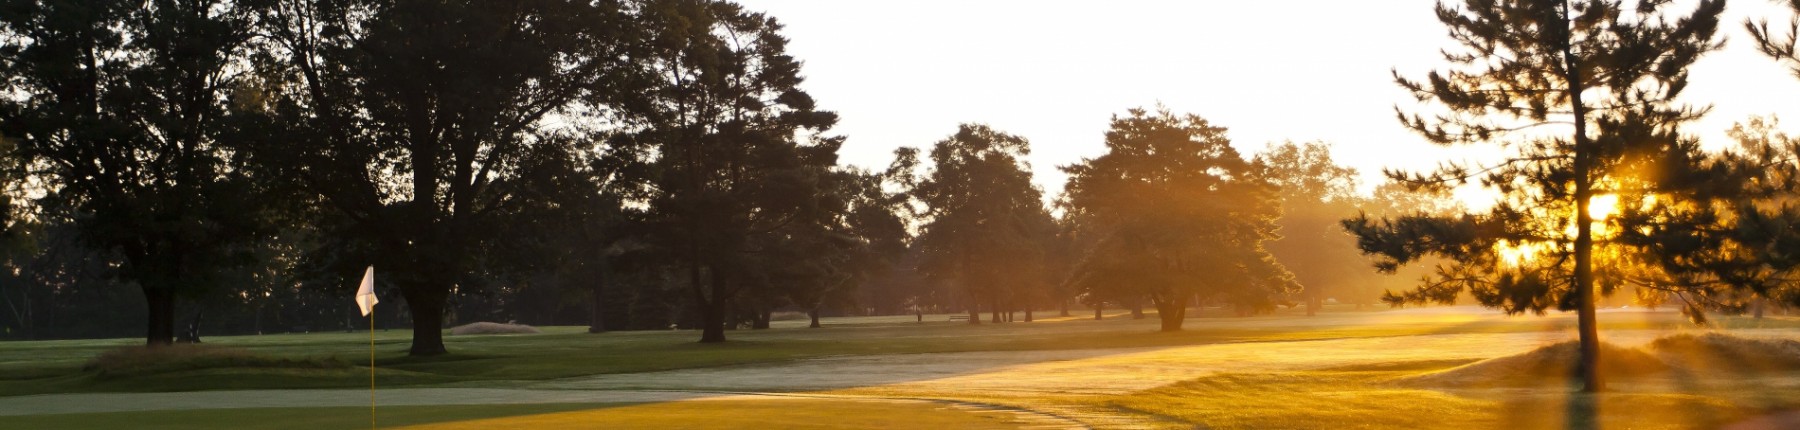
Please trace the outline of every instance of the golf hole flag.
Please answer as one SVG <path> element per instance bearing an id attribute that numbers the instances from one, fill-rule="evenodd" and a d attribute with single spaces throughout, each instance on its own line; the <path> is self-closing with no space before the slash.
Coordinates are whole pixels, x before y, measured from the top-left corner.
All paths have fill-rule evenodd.
<path id="1" fill-rule="evenodd" d="M 379 302 L 373 290 L 373 266 L 369 266 L 366 271 L 364 276 L 361 281 L 359 289 L 355 296 L 356 303 L 361 311 L 363 316 L 369 316 L 373 310 L 373 306 Z"/>

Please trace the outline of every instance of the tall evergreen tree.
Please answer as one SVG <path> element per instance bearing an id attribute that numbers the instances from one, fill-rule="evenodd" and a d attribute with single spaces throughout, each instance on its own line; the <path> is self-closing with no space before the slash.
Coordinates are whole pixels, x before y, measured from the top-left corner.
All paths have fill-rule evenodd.
<path id="1" fill-rule="evenodd" d="M 1414 81 L 1395 73 L 1396 82 L 1423 102 L 1435 102 L 1445 109 L 1433 115 L 1398 113 L 1403 125 L 1441 145 L 1492 144 L 1508 153 L 1488 167 L 1449 164 L 1431 173 L 1387 172 L 1391 179 L 1422 187 L 1448 187 L 1474 180 L 1501 192 L 1501 200 L 1488 213 L 1453 216 L 1407 216 L 1377 221 L 1364 216 L 1344 221 L 1364 251 L 1379 256 L 1378 268 L 1387 272 L 1432 253 L 1452 261 L 1417 290 L 1385 297 L 1391 303 L 1449 302 L 1466 289 L 1485 305 L 1510 313 L 1539 312 L 1552 308 L 1577 311 L 1581 354 L 1575 369 L 1584 391 L 1602 390 L 1598 325 L 1594 309 L 1598 287 L 1610 291 L 1620 283 L 1615 266 L 1596 267 L 1596 228 L 1606 229 L 1607 212 L 1596 200 L 1635 202 L 1630 196 L 1657 191 L 1661 170 L 1694 165 L 1675 127 L 1705 112 L 1677 104 L 1675 99 L 1688 84 L 1688 69 L 1700 56 L 1721 46 L 1714 38 L 1724 1 L 1701 0 L 1691 12 L 1670 17 L 1670 3 L 1659 1 L 1622 2 L 1611 0 L 1469 0 L 1457 5 L 1439 3 L 1436 14 L 1458 46 L 1442 51 L 1451 68 Z"/>

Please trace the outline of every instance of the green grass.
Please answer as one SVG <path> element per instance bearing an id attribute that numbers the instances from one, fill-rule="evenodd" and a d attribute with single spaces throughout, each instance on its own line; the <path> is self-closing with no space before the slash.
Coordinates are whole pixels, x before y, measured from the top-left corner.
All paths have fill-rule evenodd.
<path id="1" fill-rule="evenodd" d="M 1481 369 L 1475 357 L 1493 357 L 1491 339 L 1461 334 L 1553 332 L 1543 339 L 1564 338 L 1573 327 L 1573 317 L 1503 317 L 1491 313 L 1340 311 L 1307 318 L 1295 312 L 1248 318 L 1193 318 L 1182 333 L 1157 333 L 1155 320 L 1073 318 L 1033 323 L 967 325 L 938 315 L 922 325 L 909 317 L 827 319 L 827 329 L 734 330 L 726 344 L 697 344 L 695 331 L 667 331 L 588 334 L 581 327 L 547 327 L 542 335 L 447 336 L 450 355 L 417 358 L 404 356 L 409 331 L 376 332 L 379 385 L 390 388 L 406 386 L 542 388 L 532 382 L 578 376 L 776 362 L 817 357 L 941 352 L 1050 350 L 1145 347 L 1069 360 L 1010 365 L 961 375 L 1004 379 L 1039 378 L 1053 390 L 1019 391 L 966 389 L 960 382 L 921 380 L 832 391 L 837 394 L 956 400 L 1017 407 L 1071 417 L 1097 428 L 1337 429 L 1392 428 L 1712 428 L 1769 412 L 1800 409 L 1800 368 L 1788 361 L 1751 359 L 1800 348 L 1792 342 L 1725 342 L 1730 348 L 1701 347 L 1722 342 L 1709 334 L 1681 336 L 1641 346 L 1690 371 L 1661 372 L 1613 380 L 1609 394 L 1581 395 L 1559 386 L 1457 384 L 1418 377 L 1454 368 Z M 206 345 L 223 346 L 230 359 L 126 366 L 130 370 L 103 375 L 89 364 L 102 353 L 137 344 L 137 340 L 91 340 L 0 343 L 0 395 L 79 392 L 125 392 L 276 388 L 366 388 L 367 332 L 211 337 Z M 383 424 L 438 429 L 471 428 L 1012 428 L 1024 425 L 1003 414 L 972 412 L 937 404 L 788 399 L 688 401 L 632 405 L 562 404 L 382 407 Z M 298 407 L 7 416 L 5 428 L 346 428 L 366 425 L 367 409 Z M 1056 369 L 1140 373 L 1154 384 L 1117 391 L 1056 391 Z M 1675 313 L 1602 313 L 1602 332 L 1637 329 L 1640 343 L 1654 335 L 1693 332 Z M 1797 318 L 1715 318 L 1718 328 L 1800 329 Z M 1156 370 L 1131 370 L 1149 361 L 1218 371 L 1177 377 Z M 1282 362 L 1282 367 L 1256 367 L 1259 362 Z M 1539 339 L 1531 333 L 1507 339 Z M 1434 348 L 1416 346 L 1435 338 Z"/>
<path id="2" fill-rule="evenodd" d="M 113 429 L 168 430 L 205 428 L 259 430 L 293 429 L 300 430 L 365 428 L 370 424 L 369 409 L 354 407 L 323 407 L 319 408 L 249 408 L 128 412 L 14 416 L 4 417 L 8 428 L 52 430 L 57 429 Z M 376 410 L 380 426 L 387 427 L 487 419 L 503 417 L 553 413 L 621 406 L 588 404 L 517 404 L 511 405 L 400 406 L 381 407 Z"/>
<path id="3" fill-rule="evenodd" d="M 890 402 L 813 399 L 746 399 L 738 400 L 709 400 L 652 404 L 537 404 L 406 406 L 379 407 L 375 413 L 380 427 L 428 430 L 479 429 L 629 428 L 737 429 L 746 428 L 817 429 L 825 430 L 883 428 L 988 429 L 1013 429 L 1029 424 L 1010 414 L 967 410 L 926 402 Z M 136 429 L 145 430 L 210 428 L 248 430 L 302 430 L 360 428 L 370 425 L 369 409 L 354 407 L 320 407 L 312 408 L 248 408 L 13 416 L 4 418 L 8 428 L 53 430 L 64 429 Z"/>
<path id="4" fill-rule="evenodd" d="M 1008 351 L 1175 346 L 1231 342 L 1281 341 L 1463 333 L 1493 333 L 1568 330 L 1574 318 L 1434 316 L 1406 315 L 1386 317 L 1383 312 L 1336 312 L 1308 318 L 1293 310 L 1275 316 L 1188 319 L 1185 332 L 1157 333 L 1154 319 L 1132 320 L 1115 315 L 1104 321 L 1075 318 L 1053 322 L 968 325 L 937 316 L 922 325 L 907 318 L 842 319 L 856 323 L 830 325 L 823 329 L 788 328 L 732 331 L 726 344 L 698 344 L 693 331 L 660 331 L 589 334 L 579 327 L 547 327 L 536 335 L 446 336 L 449 354 L 435 357 L 407 357 L 410 331 L 398 330 L 376 332 L 377 383 L 385 387 L 443 384 L 505 386 L 512 381 L 534 381 L 599 374 L 638 372 L 782 361 L 829 356 L 976 351 Z M 367 367 L 334 368 L 224 367 L 176 370 L 103 378 L 82 366 L 104 351 L 137 344 L 136 339 L 0 342 L 0 396 L 68 392 L 140 392 L 220 389 L 361 387 L 368 385 Z M 368 362 L 367 332 L 208 337 L 206 342 L 282 359 L 338 361 L 355 364 Z M 1602 318 L 1602 329 L 1674 329 L 1688 325 L 1676 315 L 1665 313 L 1611 315 Z M 1717 318 L 1726 327 L 1800 327 L 1800 320 L 1782 319 Z"/>

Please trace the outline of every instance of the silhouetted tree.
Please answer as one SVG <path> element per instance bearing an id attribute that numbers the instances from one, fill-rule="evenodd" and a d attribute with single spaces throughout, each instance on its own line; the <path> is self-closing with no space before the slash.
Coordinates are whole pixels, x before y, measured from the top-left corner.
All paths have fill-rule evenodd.
<path id="1" fill-rule="evenodd" d="M 544 146 L 569 142 L 555 137 L 564 130 L 549 123 L 576 124 L 601 116 L 630 68 L 624 50 L 635 41 L 621 5 L 610 1 L 535 0 L 511 2 L 453 1 L 344 1 L 284 0 L 258 19 L 267 44 L 257 63 L 268 98 L 270 123 L 293 125 L 276 139 L 257 144 L 262 165 L 281 166 L 341 219 L 325 224 L 347 253 L 337 259 L 346 278 L 364 264 L 374 264 L 400 291 L 413 318 L 412 355 L 444 354 L 441 329 L 446 305 L 453 289 L 476 290 L 480 285 L 485 247 L 506 239 L 497 234 L 509 211 L 532 197 L 513 184 L 525 157 Z"/>
<path id="2" fill-rule="evenodd" d="M 1737 315 L 1772 300 L 1787 304 L 1800 304 L 1795 277 L 1800 271 L 1800 208 L 1794 205 L 1800 186 L 1800 141 L 1776 131 L 1774 120 L 1755 119 L 1736 125 L 1729 133 L 1740 144 L 1713 157 L 1699 152 L 1698 146 L 1684 147 L 1696 168 L 1662 170 L 1659 175 L 1657 195 L 1641 204 L 1622 207 L 1617 242 L 1634 251 L 1625 261 L 1643 268 L 1627 272 L 1626 282 L 1638 288 L 1639 300 L 1652 306 L 1672 301 L 1680 301 L 1682 312 L 1697 323 L 1704 323 L 1708 309 Z"/>
<path id="3" fill-rule="evenodd" d="M 1796 15 L 1790 18 L 1785 33 L 1779 33 L 1771 29 L 1768 20 L 1746 19 L 1744 25 L 1753 38 L 1759 51 L 1787 66 L 1796 77 L 1800 79 L 1800 51 L 1796 50 L 1797 37 L 1800 37 L 1800 0 L 1778 0 L 1775 2 L 1784 4 L 1794 11 Z"/>
<path id="4" fill-rule="evenodd" d="M 654 32 L 643 65 L 654 78 L 637 90 L 629 123 L 636 130 L 615 143 L 655 149 L 656 157 L 647 169 L 651 194 L 647 219 L 654 233 L 651 239 L 683 267 L 693 303 L 701 318 L 702 342 L 722 342 L 729 306 L 740 292 L 755 282 L 752 255 L 760 251 L 757 247 L 815 205 L 821 177 L 834 165 L 842 138 L 826 135 L 837 119 L 836 114 L 816 109 L 812 98 L 801 90 L 800 62 L 786 53 L 779 21 L 728 2 L 705 0 L 657 0 L 642 3 L 639 23 Z"/>
<path id="5" fill-rule="evenodd" d="M 1070 175 L 1066 188 L 1069 204 L 1091 220 L 1080 225 L 1096 237 L 1075 272 L 1073 283 L 1085 289 L 1123 291 L 1102 296 L 1149 296 L 1158 309 L 1163 331 L 1180 331 L 1186 309 L 1196 296 L 1222 299 L 1246 308 L 1263 308 L 1285 301 L 1285 295 L 1297 289 L 1291 274 L 1264 249 L 1265 243 L 1274 239 L 1279 208 L 1277 190 L 1264 177 L 1260 167 L 1243 159 L 1226 138 L 1224 130 L 1195 115 L 1175 115 L 1166 110 L 1131 109 L 1126 116 L 1115 116 L 1106 135 L 1107 154 L 1062 168 Z"/>
<path id="6" fill-rule="evenodd" d="M 979 305 L 989 304 L 993 322 L 1001 322 L 1000 314 L 1023 289 L 1039 285 L 1025 276 L 1042 272 L 1043 236 L 1054 232 L 1045 227 L 1054 224 L 1042 201 L 1042 193 L 1032 184 L 1030 166 L 1024 158 L 1030 151 L 1028 140 L 978 124 L 962 124 L 956 133 L 936 143 L 929 153 L 933 167 L 911 190 L 912 197 L 922 204 L 924 223 L 916 243 L 923 254 L 919 269 L 932 278 L 957 284 L 968 297 L 969 324 L 980 324 Z"/>
<path id="7" fill-rule="evenodd" d="M 174 336 L 174 306 L 177 295 L 196 295 L 217 283 L 219 269 L 242 262 L 239 245 L 255 232 L 256 200 L 242 197 L 255 194 L 255 182 L 225 139 L 235 120 L 226 112 L 260 2 L 176 1 L 9 1 L 0 23 L 0 127 L 0 134 L 11 140 L 34 174 L 46 178 L 43 204 L 70 208 L 83 240 L 96 249 L 118 253 L 118 275 L 142 288 L 149 309 L 145 342 L 152 346 L 170 344 Z"/>
<path id="8" fill-rule="evenodd" d="M 1355 245 L 1354 237 L 1345 232 L 1340 223 L 1342 219 L 1356 213 L 1362 201 L 1356 193 L 1356 170 L 1336 164 L 1332 159 L 1329 145 L 1317 142 L 1301 144 L 1286 142 L 1268 148 L 1255 159 L 1267 169 L 1269 181 L 1279 187 L 1282 213 L 1277 223 L 1280 238 L 1268 243 L 1268 250 L 1285 267 L 1294 273 L 1296 281 L 1302 286 L 1307 315 L 1314 315 L 1329 294 L 1347 300 L 1354 291 L 1352 285 L 1363 281 L 1368 271 L 1357 267 L 1368 264 Z"/>
<path id="9" fill-rule="evenodd" d="M 1602 390 L 1595 302 L 1596 287 L 1609 292 L 1620 283 L 1613 266 L 1596 267 L 1595 229 L 1605 217 L 1596 215 L 1594 198 L 1609 194 L 1629 206 L 1634 196 L 1655 191 L 1658 169 L 1678 169 L 1692 164 L 1675 127 L 1704 113 L 1673 102 L 1687 83 L 1687 68 L 1703 54 L 1719 47 L 1714 38 L 1723 1 L 1700 1 L 1691 13 L 1669 19 L 1666 2 L 1644 1 L 1629 7 L 1615 1 L 1469 0 L 1458 6 L 1440 3 L 1436 12 L 1458 46 L 1442 52 L 1453 68 L 1414 81 L 1395 74 L 1396 81 L 1422 101 L 1434 101 L 1446 110 L 1432 115 L 1398 113 L 1403 124 L 1436 144 L 1488 143 L 1509 151 L 1498 163 L 1480 168 L 1451 163 L 1427 175 L 1387 171 L 1391 179 L 1422 187 L 1447 187 L 1476 179 L 1502 193 L 1499 203 L 1487 213 L 1455 216 L 1405 216 L 1377 221 L 1364 216 L 1344 221 L 1364 251 L 1379 256 L 1378 269 L 1387 271 L 1430 254 L 1453 261 L 1417 290 L 1386 296 L 1391 304 L 1453 301 L 1459 291 L 1470 290 L 1482 304 L 1512 313 L 1545 311 L 1550 308 L 1578 311 L 1581 357 L 1575 369 L 1586 391 Z"/>

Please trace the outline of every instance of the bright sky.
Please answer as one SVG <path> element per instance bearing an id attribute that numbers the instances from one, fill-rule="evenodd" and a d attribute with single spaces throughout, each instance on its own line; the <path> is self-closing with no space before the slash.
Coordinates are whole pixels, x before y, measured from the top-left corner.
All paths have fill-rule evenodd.
<path id="1" fill-rule="evenodd" d="M 1336 159 L 1363 172 L 1366 188 L 1378 182 L 1381 167 L 1428 168 L 1440 161 L 1464 158 L 1480 152 L 1440 149 L 1411 134 L 1394 119 L 1392 107 L 1416 105 L 1408 94 L 1391 83 L 1390 68 L 1412 78 L 1445 66 L 1437 52 L 1451 43 L 1433 13 L 1434 0 L 1343 1 L 1339 0 L 1188 1 L 1116 0 L 1101 2 L 922 0 L 899 2 L 799 0 L 738 0 L 749 8 L 769 13 L 785 23 L 790 52 L 805 62 L 806 88 L 822 106 L 842 115 L 836 131 L 849 137 L 840 161 L 873 168 L 884 167 L 899 146 L 925 147 L 953 133 L 960 122 L 982 122 L 1031 140 L 1036 181 L 1050 196 L 1060 192 L 1065 177 L 1056 167 L 1101 154 L 1109 117 L 1128 108 L 1163 103 L 1177 113 L 1194 113 L 1229 129 L 1235 145 L 1246 154 L 1258 151 L 1268 142 L 1317 140 L 1332 143 Z M 1750 16 L 1785 24 L 1789 16 L 1768 0 L 1732 0 L 1720 29 L 1728 47 L 1703 59 L 1692 71 L 1693 80 L 1683 99 L 1690 103 L 1715 107 L 1710 115 L 1688 129 L 1713 145 L 1725 144 L 1724 130 L 1749 116 L 1774 114 L 1790 118 L 1786 130 L 1800 128 L 1800 83 L 1782 66 L 1756 53 L 1741 23 Z"/>

